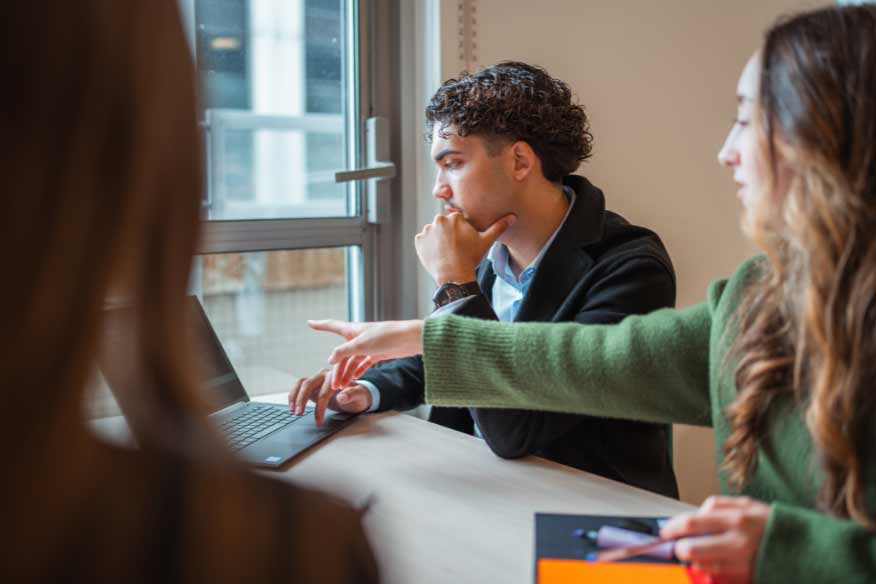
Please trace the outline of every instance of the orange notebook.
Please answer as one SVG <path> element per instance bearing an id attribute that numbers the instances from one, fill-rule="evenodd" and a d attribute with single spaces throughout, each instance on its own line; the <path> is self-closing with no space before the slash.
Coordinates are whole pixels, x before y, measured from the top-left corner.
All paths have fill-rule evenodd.
<path id="1" fill-rule="evenodd" d="M 711 584 L 712 580 L 708 575 L 698 572 L 687 566 L 644 563 L 597 563 L 579 560 L 553 559 L 539 559 L 537 567 L 537 584 L 579 584 L 583 582 L 592 583 L 633 584 Z"/>
<path id="2" fill-rule="evenodd" d="M 598 563 L 586 560 L 588 553 L 596 551 L 595 544 L 580 534 L 598 530 L 604 524 L 656 535 L 663 520 L 659 518 L 548 514 L 537 513 L 535 517 L 536 553 L 535 584 L 566 584 L 586 582 L 590 583 L 629 584 L 645 582 L 651 584 L 711 584 L 710 577 L 676 561 L 645 558 L 641 557 L 615 563 Z"/>

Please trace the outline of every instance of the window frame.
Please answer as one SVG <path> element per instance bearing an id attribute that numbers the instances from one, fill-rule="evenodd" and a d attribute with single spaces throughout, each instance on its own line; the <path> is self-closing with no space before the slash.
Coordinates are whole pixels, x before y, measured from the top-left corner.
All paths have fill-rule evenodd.
<path id="1" fill-rule="evenodd" d="M 353 180 L 353 215 L 345 217 L 257 219 L 249 220 L 203 220 L 202 239 L 196 253 L 203 254 L 289 250 L 331 247 L 356 247 L 360 253 L 348 253 L 346 262 L 350 315 L 352 320 L 372 320 L 398 318 L 400 314 L 400 263 L 399 178 Z M 346 59 L 345 85 L 351 77 L 358 80 L 356 92 L 347 92 L 347 112 L 356 112 L 345 119 L 348 149 L 357 169 L 365 167 L 367 159 L 368 137 L 365 130 L 368 118 L 385 117 L 390 128 L 390 160 L 399 161 L 400 91 L 396 48 L 398 35 L 397 18 L 400 0 L 347 0 L 349 8 L 346 12 L 347 43 L 357 48 L 353 58 Z M 179 0 L 191 46 L 195 47 L 194 0 Z M 209 138 L 205 137 L 205 157 L 208 161 Z"/>

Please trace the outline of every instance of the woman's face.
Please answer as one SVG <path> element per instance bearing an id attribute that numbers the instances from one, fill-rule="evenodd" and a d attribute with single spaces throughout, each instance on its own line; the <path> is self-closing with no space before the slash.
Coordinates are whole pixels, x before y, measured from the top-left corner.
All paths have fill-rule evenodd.
<path id="1" fill-rule="evenodd" d="M 758 99 L 760 68 L 760 54 L 756 53 L 747 63 L 739 79 L 737 89 L 737 113 L 732 127 L 718 155 L 719 163 L 733 170 L 733 177 L 739 188 L 737 194 L 743 206 L 743 229 L 747 231 L 753 226 L 759 207 L 767 202 L 769 190 L 769 177 L 766 171 L 766 158 L 762 142 L 758 139 L 759 131 L 755 125 L 760 120 L 756 114 Z"/>

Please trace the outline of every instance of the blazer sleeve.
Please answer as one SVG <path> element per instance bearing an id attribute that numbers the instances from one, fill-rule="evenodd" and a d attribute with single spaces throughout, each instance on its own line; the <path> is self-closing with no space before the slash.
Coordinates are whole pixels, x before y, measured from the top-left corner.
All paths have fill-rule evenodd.
<path id="1" fill-rule="evenodd" d="M 414 356 L 380 363 L 366 371 L 360 378 L 375 385 L 380 395 L 380 403 L 377 411 L 400 410 L 409 410 L 424 403 L 424 369 L 422 357 Z"/>
<path id="2" fill-rule="evenodd" d="M 673 274 L 659 261 L 648 257 L 617 261 L 601 270 L 603 276 L 596 280 L 574 315 L 574 322 L 585 324 L 609 324 L 618 322 L 628 315 L 646 313 L 655 309 L 673 306 L 675 301 L 675 282 Z M 470 412 L 486 442 L 494 453 L 505 458 L 518 458 L 541 451 L 582 422 L 581 416 L 565 413 L 516 409 L 470 408 Z M 485 301 L 480 303 L 473 302 L 455 314 L 497 321 L 496 315 Z"/>

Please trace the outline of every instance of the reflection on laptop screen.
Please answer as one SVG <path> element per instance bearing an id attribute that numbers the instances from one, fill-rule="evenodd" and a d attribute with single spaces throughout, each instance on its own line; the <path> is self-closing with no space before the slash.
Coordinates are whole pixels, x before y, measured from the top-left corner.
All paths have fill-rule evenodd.
<path id="1" fill-rule="evenodd" d="M 187 296 L 189 325 L 193 327 L 193 337 L 196 341 L 195 354 L 200 361 L 198 371 L 202 376 L 200 381 L 206 398 L 215 412 L 236 403 L 248 401 L 247 395 L 200 303 L 196 296 Z M 133 382 L 136 352 L 133 345 L 134 341 L 132 334 L 133 312 L 130 306 L 108 308 L 105 324 L 104 343 L 99 365 L 106 381 L 124 411 L 124 392 L 126 385 Z"/>
<path id="2" fill-rule="evenodd" d="M 196 354 L 201 358 L 200 369 L 203 375 L 202 384 L 207 396 L 215 411 L 241 401 L 248 401 L 247 395 L 237 375 L 203 309 L 196 296 L 189 296 L 187 300 L 190 308 L 190 322 L 194 329 L 194 337 L 197 343 Z"/>

